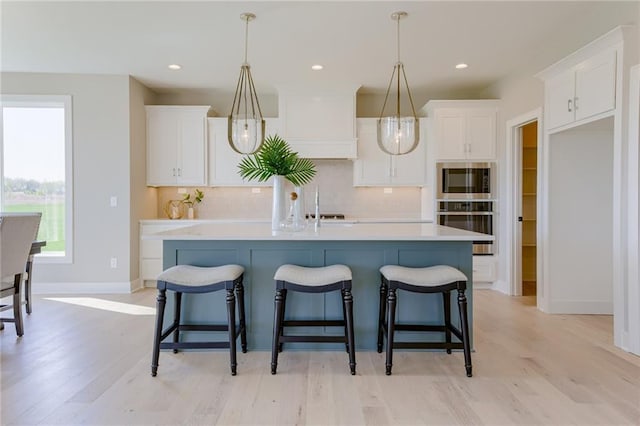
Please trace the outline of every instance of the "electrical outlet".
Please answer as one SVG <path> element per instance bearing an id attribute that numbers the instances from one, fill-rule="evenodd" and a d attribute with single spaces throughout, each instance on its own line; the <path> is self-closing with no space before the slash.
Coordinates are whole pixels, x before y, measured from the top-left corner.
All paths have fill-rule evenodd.
<path id="1" fill-rule="evenodd" d="M 185 188 L 178 188 L 177 193 L 180 194 L 185 194 L 187 193 L 187 189 Z"/>
<path id="2" fill-rule="evenodd" d="M 257 194 L 261 193 L 261 188 L 257 187 L 255 187 L 251 188 L 252 195 L 253 194 Z"/>
<path id="3" fill-rule="evenodd" d="M 117 201 L 117 196 L 111 196 L 110 199 L 110 206 L 113 207 L 117 207 L 118 199 Z"/>
<path id="4" fill-rule="evenodd" d="M 385 187 L 383 190 L 383 193 L 386 194 L 392 194 L 393 192 L 393 188 L 389 187 Z"/>
<path id="5" fill-rule="evenodd" d="M 116 257 L 112 257 L 110 260 L 110 267 L 115 269 L 116 267 L 117 269 L 117 259 Z"/>

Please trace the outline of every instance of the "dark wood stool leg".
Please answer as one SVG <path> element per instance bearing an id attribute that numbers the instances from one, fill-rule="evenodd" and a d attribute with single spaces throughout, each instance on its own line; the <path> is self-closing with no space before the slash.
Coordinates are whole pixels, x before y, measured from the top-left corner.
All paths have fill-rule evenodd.
<path id="1" fill-rule="evenodd" d="M 243 353 L 247 352 L 246 322 L 245 317 L 244 291 L 243 283 L 241 281 L 236 284 L 235 288 L 238 307 L 238 311 L 239 317 L 240 328 L 241 348 Z"/>
<path id="2" fill-rule="evenodd" d="M 283 295 L 283 290 L 276 290 L 275 302 L 274 307 L 274 319 L 273 334 L 272 351 L 271 370 L 271 374 L 276 374 L 278 357 L 279 349 L 279 339 L 282 327 L 283 315 L 283 310 L 282 308 L 284 296 Z"/>
<path id="3" fill-rule="evenodd" d="M 230 362 L 231 374 L 235 376 L 237 367 L 236 350 L 236 335 L 235 312 L 235 297 L 233 289 L 227 289 L 227 294 L 226 298 L 228 322 L 229 343 L 230 351 Z"/>
<path id="4" fill-rule="evenodd" d="M 350 289 L 343 289 L 343 306 L 345 310 L 345 314 L 344 318 L 348 345 L 349 359 L 349 363 L 351 374 L 355 375 L 356 371 L 355 350 L 354 332 L 353 315 L 353 297 Z"/>
<path id="5" fill-rule="evenodd" d="M 284 322 L 286 306 L 287 294 L 288 290 L 284 289 L 282 290 L 281 319 L 279 330 L 279 336 L 283 336 L 284 332 L 284 328 L 283 323 Z M 280 352 L 284 351 L 283 350 L 283 343 L 279 338 L 278 351 Z"/>
<path id="6" fill-rule="evenodd" d="M 21 288 L 22 274 L 17 274 L 14 278 L 14 286 L 17 288 L 13 296 L 13 306 L 14 320 L 16 331 L 17 336 L 23 336 L 24 332 L 24 326 L 22 316 L 22 312 L 21 308 L 22 304 L 22 299 L 20 290 Z"/>
<path id="7" fill-rule="evenodd" d="M 386 363 L 386 375 L 391 375 L 392 365 L 395 322 L 396 301 L 397 301 L 396 293 L 396 289 L 390 288 L 388 289 L 387 304 L 387 340 Z"/>
<path id="8" fill-rule="evenodd" d="M 380 287 L 379 314 L 378 331 L 377 352 L 381 354 L 383 347 L 383 343 L 384 337 L 383 328 L 385 319 L 386 309 L 387 287 L 383 279 L 382 279 Z"/>
<path id="9" fill-rule="evenodd" d="M 26 273 L 27 273 L 25 281 L 25 290 L 26 314 L 32 314 L 32 288 L 31 283 L 32 279 L 32 273 L 33 255 L 29 255 L 26 265 Z"/>
<path id="10" fill-rule="evenodd" d="M 164 313 L 166 302 L 166 290 L 158 290 L 157 303 L 156 323 L 152 356 L 151 374 L 154 378 L 157 374 L 158 365 L 160 349 L 160 342 L 162 333 Z"/>
<path id="11" fill-rule="evenodd" d="M 445 333 L 446 351 L 448 355 L 452 353 L 451 345 L 452 339 L 451 326 L 451 313 L 450 292 L 446 291 L 442 293 L 443 299 L 444 315 Z"/>
<path id="12" fill-rule="evenodd" d="M 469 331 L 467 309 L 467 301 L 464 289 L 458 289 L 458 302 L 463 339 L 463 348 L 465 361 L 465 365 L 466 373 L 467 377 L 472 377 L 472 368 L 471 357 L 470 344 Z"/>
<path id="13" fill-rule="evenodd" d="M 344 325 L 344 335 L 348 337 L 348 332 L 347 313 L 346 308 L 345 289 L 341 289 L 342 302 L 342 306 Z M 349 354 L 349 342 L 347 338 L 347 342 L 345 344 L 345 349 Z"/>
<path id="14" fill-rule="evenodd" d="M 174 320 L 174 324 L 177 325 L 173 334 L 173 342 L 178 344 L 179 340 L 179 327 L 181 319 L 181 315 L 182 293 L 180 292 L 175 292 Z M 173 349 L 173 353 L 178 353 L 178 349 Z"/>

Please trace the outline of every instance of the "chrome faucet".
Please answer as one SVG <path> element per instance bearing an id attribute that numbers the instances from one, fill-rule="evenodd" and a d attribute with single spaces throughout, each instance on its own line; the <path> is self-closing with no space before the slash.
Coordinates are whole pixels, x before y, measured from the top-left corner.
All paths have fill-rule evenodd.
<path id="1" fill-rule="evenodd" d="M 320 188 L 316 187 L 315 198 L 315 212 L 314 225 L 316 229 L 320 227 L 320 216 L 319 195 L 319 189 Z"/>

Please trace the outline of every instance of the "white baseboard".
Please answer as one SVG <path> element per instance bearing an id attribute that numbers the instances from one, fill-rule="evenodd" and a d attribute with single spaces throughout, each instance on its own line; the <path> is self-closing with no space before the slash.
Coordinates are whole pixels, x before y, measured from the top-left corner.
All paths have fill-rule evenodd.
<path id="1" fill-rule="evenodd" d="M 492 284 L 491 289 L 507 295 L 511 295 L 510 290 L 510 286 L 505 281 L 501 280 L 497 280 Z"/>
<path id="2" fill-rule="evenodd" d="M 101 294 L 128 294 L 138 289 L 139 285 L 139 280 L 135 280 L 130 282 L 67 282 L 56 283 L 36 282 L 32 283 L 32 294 Z"/>
<path id="3" fill-rule="evenodd" d="M 481 290 L 492 289 L 492 283 L 490 282 L 474 282 L 473 285 L 473 289 L 476 290 Z"/>
<path id="4" fill-rule="evenodd" d="M 613 302 L 600 301 L 578 300 L 552 300 L 550 303 L 550 308 L 548 313 L 555 314 L 594 314 L 613 315 Z"/>

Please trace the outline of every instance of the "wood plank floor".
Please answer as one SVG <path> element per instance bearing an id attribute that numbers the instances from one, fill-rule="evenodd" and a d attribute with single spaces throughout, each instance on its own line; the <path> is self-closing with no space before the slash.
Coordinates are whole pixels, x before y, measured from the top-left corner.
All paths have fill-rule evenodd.
<path id="1" fill-rule="evenodd" d="M 14 326 L 8 322 L 0 333 L 1 357 L 1 425 L 65 425 L 88 424 L 113 425 L 235 424 L 384 425 L 640 425 L 640 358 L 613 347 L 611 316 L 549 315 L 537 311 L 532 298 L 514 298 L 483 289 L 474 293 L 476 351 L 473 355 L 474 378 L 465 377 L 462 353 L 418 352 L 395 352 L 393 376 L 384 376 L 384 355 L 373 352 L 357 352 L 357 376 L 350 376 L 346 352 L 282 352 L 277 375 L 271 376 L 269 352 L 239 353 L 238 376 L 229 375 L 227 351 L 161 353 L 158 377 L 150 377 L 150 358 L 153 328 L 155 291 L 146 290 L 130 295 L 89 296 L 85 301 L 74 299 L 75 303 L 117 302 L 97 308 L 39 296 L 35 299 L 33 313 L 25 319 L 25 336 L 16 339 Z M 141 306 L 140 316 L 117 310 Z"/>

